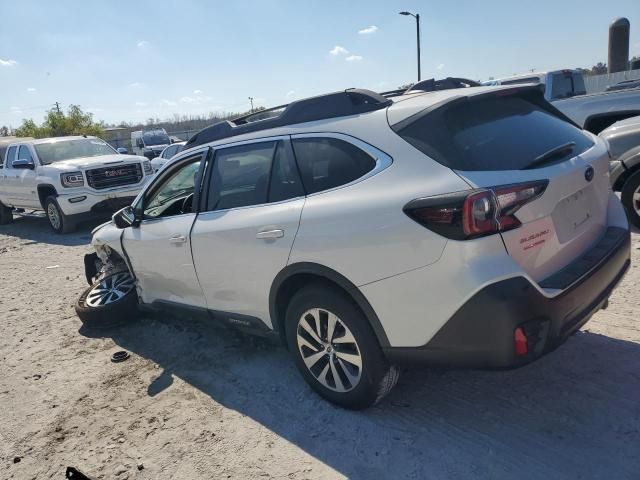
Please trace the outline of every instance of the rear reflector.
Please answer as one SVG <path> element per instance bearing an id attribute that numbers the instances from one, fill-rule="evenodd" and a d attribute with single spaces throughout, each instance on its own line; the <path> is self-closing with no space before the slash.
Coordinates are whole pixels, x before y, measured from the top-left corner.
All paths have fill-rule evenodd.
<path id="1" fill-rule="evenodd" d="M 462 240 L 488 235 L 512 229 L 522 225 L 514 215 L 519 208 L 541 196 L 544 192 L 548 184 L 548 180 L 540 180 L 531 182 L 493 187 L 488 189 L 481 189 L 413 200 L 404 207 L 404 212 L 411 218 L 427 228 L 448 238 Z"/>
<path id="2" fill-rule="evenodd" d="M 523 356 L 528 354 L 528 341 L 523 329 L 519 327 L 514 330 L 514 340 L 515 352 L 517 356 Z"/>

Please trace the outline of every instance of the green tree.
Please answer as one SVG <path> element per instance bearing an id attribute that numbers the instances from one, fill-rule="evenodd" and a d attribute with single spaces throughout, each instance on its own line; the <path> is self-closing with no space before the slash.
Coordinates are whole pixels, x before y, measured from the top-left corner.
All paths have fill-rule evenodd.
<path id="1" fill-rule="evenodd" d="M 15 136 L 40 138 L 55 137 L 71 135 L 86 135 L 103 136 L 104 132 L 102 125 L 93 121 L 93 115 L 88 112 L 84 113 L 78 105 L 70 105 L 66 113 L 53 109 L 49 110 L 46 115 L 43 124 L 39 126 L 31 119 L 25 119 L 20 127 L 15 130 Z"/>

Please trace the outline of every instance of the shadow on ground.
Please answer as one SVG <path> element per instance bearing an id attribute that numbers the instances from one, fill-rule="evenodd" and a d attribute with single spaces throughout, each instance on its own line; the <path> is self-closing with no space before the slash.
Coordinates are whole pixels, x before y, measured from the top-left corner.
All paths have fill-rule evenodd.
<path id="1" fill-rule="evenodd" d="M 92 229 L 106 221 L 106 219 L 83 222 L 78 225 L 77 231 L 66 234 L 56 234 L 50 227 L 48 221 L 44 216 L 40 217 L 34 216 L 20 216 L 14 215 L 14 219 L 12 223 L 0 226 L 0 233 L 9 237 L 16 237 L 26 240 L 28 244 L 42 243 L 54 245 L 73 246 L 82 245 L 90 243 Z"/>
<path id="2" fill-rule="evenodd" d="M 522 369 L 506 371 L 453 371 L 429 369 L 405 370 L 397 387 L 380 405 L 363 412 L 344 411 L 318 398 L 304 383 L 284 349 L 200 320 L 182 319 L 158 313 L 110 334 L 119 346 L 159 365 L 161 374 L 148 385 L 148 396 L 169 395 L 176 376 L 225 406 L 247 416 L 349 478 L 470 478 L 637 478 L 640 458 L 640 344 L 581 331 L 555 352 Z"/>

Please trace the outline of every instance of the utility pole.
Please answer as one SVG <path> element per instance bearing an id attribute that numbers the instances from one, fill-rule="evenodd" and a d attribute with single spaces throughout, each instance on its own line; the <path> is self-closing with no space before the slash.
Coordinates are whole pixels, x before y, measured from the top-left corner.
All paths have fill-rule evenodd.
<path id="1" fill-rule="evenodd" d="M 59 104 L 59 102 L 55 102 L 56 109 L 58 114 L 62 113 L 61 112 Z"/>
<path id="2" fill-rule="evenodd" d="M 254 109 L 253 104 L 253 102 L 254 98 L 252 97 L 248 97 L 249 101 L 250 99 L 251 108 L 250 112 L 252 113 Z"/>

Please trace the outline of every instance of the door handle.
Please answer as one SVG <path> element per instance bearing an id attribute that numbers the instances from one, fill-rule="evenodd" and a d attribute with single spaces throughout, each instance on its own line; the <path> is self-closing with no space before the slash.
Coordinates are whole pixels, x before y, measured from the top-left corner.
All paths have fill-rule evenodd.
<path id="1" fill-rule="evenodd" d="M 186 238 L 184 235 L 178 235 L 174 236 L 169 239 L 170 243 L 174 244 L 178 244 L 185 243 L 187 239 Z"/>
<path id="2" fill-rule="evenodd" d="M 271 239 L 282 238 L 284 235 L 284 230 L 280 229 L 273 229 L 275 230 L 271 230 L 261 231 L 257 233 L 256 238 L 261 239 Z"/>

